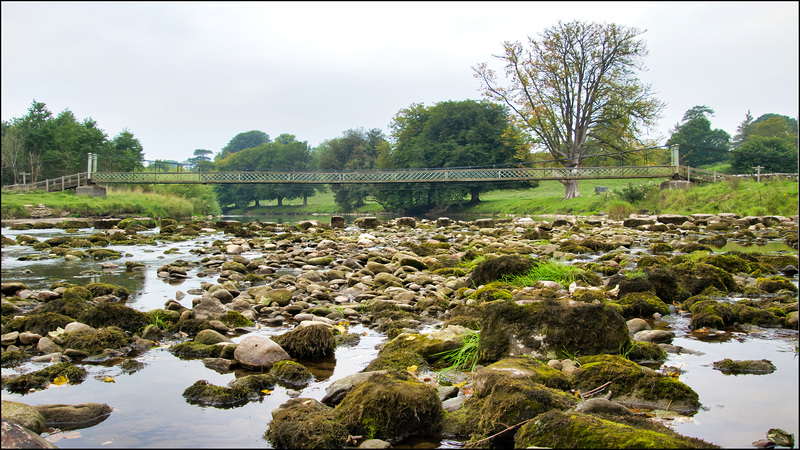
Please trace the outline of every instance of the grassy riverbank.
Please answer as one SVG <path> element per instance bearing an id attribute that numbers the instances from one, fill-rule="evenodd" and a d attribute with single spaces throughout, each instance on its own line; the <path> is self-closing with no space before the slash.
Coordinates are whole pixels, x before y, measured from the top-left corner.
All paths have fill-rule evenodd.
<path id="1" fill-rule="evenodd" d="M 578 182 L 582 197 L 563 201 L 564 187 L 556 181 L 543 181 L 538 188 L 522 191 L 495 191 L 481 195 L 481 203 L 470 205 L 453 205 L 445 214 L 470 214 L 530 216 L 553 214 L 571 214 L 590 215 L 602 213 L 626 217 L 629 213 L 673 213 L 678 214 L 731 212 L 741 215 L 775 215 L 792 216 L 798 214 L 798 183 L 792 180 L 757 181 L 736 179 L 718 183 L 694 186 L 687 190 L 660 191 L 658 185 L 663 180 L 635 179 L 631 180 L 588 180 Z M 2 219 L 31 218 L 31 208 L 41 204 L 52 210 L 53 216 L 90 217 L 133 215 L 156 217 L 189 218 L 194 215 L 219 214 L 219 207 L 214 199 L 208 199 L 209 188 L 202 191 L 147 192 L 140 189 L 131 190 L 109 189 L 107 198 L 78 197 L 71 191 L 55 193 L 2 194 Z M 336 214 L 341 212 L 333 200 L 333 193 L 327 192 L 308 198 L 307 205 L 302 206 L 302 199 L 287 201 L 281 206 L 252 206 L 246 209 L 228 210 L 227 214 L 242 215 L 248 213 L 255 215 L 274 214 Z M 375 214 L 384 212 L 381 206 L 374 202 L 369 202 L 356 213 Z M 603 186 L 609 189 L 605 193 L 595 194 L 595 186 Z"/>

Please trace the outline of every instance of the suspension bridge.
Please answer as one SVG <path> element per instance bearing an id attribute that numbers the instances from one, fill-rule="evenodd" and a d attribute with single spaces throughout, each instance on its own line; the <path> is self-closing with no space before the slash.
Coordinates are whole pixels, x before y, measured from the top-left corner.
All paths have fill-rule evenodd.
<path id="1" fill-rule="evenodd" d="M 676 164 L 679 160 L 676 147 L 672 152 L 672 165 L 577 167 L 487 167 L 339 171 L 199 171 L 103 172 L 97 171 L 97 154 L 89 154 L 87 172 L 37 182 L 2 186 L 5 191 L 30 191 L 43 190 L 49 192 L 78 188 L 84 186 L 98 186 L 122 184 L 368 184 L 401 183 L 497 182 L 520 181 L 646 178 L 680 179 L 690 181 L 716 181 L 723 178 L 724 174 L 709 172 Z"/>

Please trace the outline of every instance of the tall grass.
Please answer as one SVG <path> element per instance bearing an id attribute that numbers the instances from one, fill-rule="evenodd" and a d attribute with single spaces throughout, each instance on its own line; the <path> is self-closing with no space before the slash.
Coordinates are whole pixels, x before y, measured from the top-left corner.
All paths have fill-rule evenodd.
<path id="1" fill-rule="evenodd" d="M 513 286 L 517 286 L 521 287 L 528 286 L 532 286 L 538 281 L 553 281 L 557 282 L 563 286 L 567 286 L 579 279 L 583 279 L 585 271 L 577 266 L 570 265 L 559 259 L 552 258 L 536 265 L 526 274 L 510 276 L 504 276 L 502 280 Z"/>
<path id="2" fill-rule="evenodd" d="M 87 217 L 129 215 L 137 215 L 153 217 L 190 218 L 194 212 L 194 206 L 190 200 L 177 196 L 152 193 L 125 191 L 109 191 L 106 198 L 86 196 L 77 196 L 72 192 L 47 193 L 43 192 L 36 192 L 20 194 L 2 194 L 2 219 L 23 218 L 28 216 L 26 205 L 37 205 L 42 204 L 52 209 L 55 216 Z"/>
<path id="3" fill-rule="evenodd" d="M 462 346 L 456 349 L 446 351 L 434 354 L 433 356 L 440 357 L 442 362 L 449 365 L 444 370 L 467 370 L 473 373 L 478 360 L 479 332 L 475 330 L 468 330 L 464 336 Z"/>

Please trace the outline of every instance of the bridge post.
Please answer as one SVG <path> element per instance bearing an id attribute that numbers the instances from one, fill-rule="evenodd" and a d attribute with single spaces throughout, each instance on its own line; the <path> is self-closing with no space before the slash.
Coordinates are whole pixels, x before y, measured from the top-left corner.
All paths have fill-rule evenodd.
<path id="1" fill-rule="evenodd" d="M 679 159 L 679 146 L 678 144 L 674 144 L 670 146 L 671 154 L 671 165 L 677 168 L 680 164 Z"/>

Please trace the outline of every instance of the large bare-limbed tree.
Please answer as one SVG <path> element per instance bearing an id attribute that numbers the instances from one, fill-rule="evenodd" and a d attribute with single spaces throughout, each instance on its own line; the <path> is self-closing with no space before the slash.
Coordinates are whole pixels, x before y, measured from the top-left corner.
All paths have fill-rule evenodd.
<path id="1" fill-rule="evenodd" d="M 484 63 L 474 67 L 475 76 L 483 81 L 485 95 L 497 101 L 504 102 L 515 112 L 517 117 L 532 133 L 537 143 L 545 148 L 566 167 L 581 167 L 583 158 L 600 151 L 622 151 L 633 148 L 638 142 L 642 127 L 651 127 L 661 114 L 664 104 L 653 96 L 650 86 L 640 81 L 636 74 L 644 69 L 640 61 L 647 55 L 645 43 L 639 37 L 643 32 L 637 29 L 612 24 L 574 22 L 560 23 L 540 34 L 538 40 L 529 36 L 528 49 L 518 42 L 504 42 L 505 55 L 494 55 L 506 63 L 505 73 L 508 84 L 501 87 L 494 72 Z M 565 186 L 565 199 L 579 197 L 577 179 L 561 181 Z"/>

